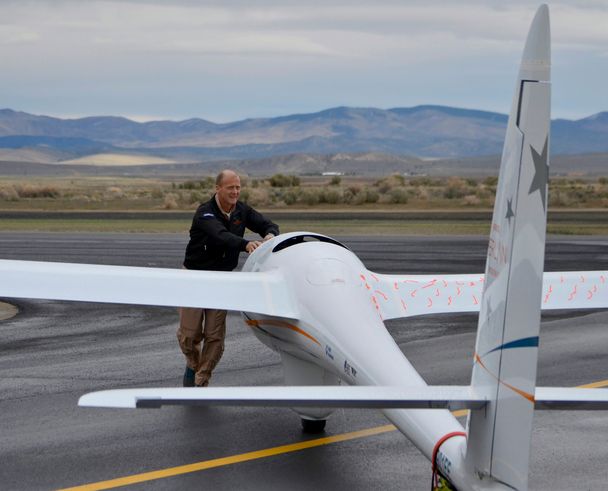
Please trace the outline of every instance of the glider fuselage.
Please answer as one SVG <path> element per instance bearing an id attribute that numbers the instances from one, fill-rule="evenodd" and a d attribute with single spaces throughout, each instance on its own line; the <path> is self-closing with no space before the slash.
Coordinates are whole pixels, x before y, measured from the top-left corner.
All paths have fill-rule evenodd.
<path id="1" fill-rule="evenodd" d="M 315 365 L 350 385 L 367 385 L 408 387 L 425 386 L 425 382 L 403 354 L 384 325 L 378 303 L 383 292 L 374 290 L 374 273 L 368 271 L 356 255 L 337 241 L 317 234 L 297 232 L 282 235 L 264 244 L 248 258 L 243 268 L 244 272 L 279 270 L 283 275 L 289 290 L 299 308 L 299 319 L 279 318 L 244 312 L 244 320 L 260 341 L 275 351 Z M 464 429 L 448 410 L 403 410 L 389 409 L 382 412 L 430 459 L 434 445 L 445 434 Z M 447 477 L 454 466 L 453 460 L 462 453 L 464 438 L 459 438 L 442 446 L 445 467 L 441 470 Z"/>

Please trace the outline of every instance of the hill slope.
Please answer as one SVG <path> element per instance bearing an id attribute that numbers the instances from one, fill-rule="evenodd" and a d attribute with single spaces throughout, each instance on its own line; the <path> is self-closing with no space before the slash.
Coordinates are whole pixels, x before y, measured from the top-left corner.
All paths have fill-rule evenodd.
<path id="1" fill-rule="evenodd" d="M 257 158 L 298 153 L 330 154 L 341 153 L 379 153 L 414 156 L 422 158 L 454 158 L 497 154 L 501 152 L 507 118 L 505 114 L 440 106 L 425 105 L 409 108 L 380 109 L 339 107 L 315 113 L 252 119 L 223 124 L 217 124 L 201 119 L 139 123 L 120 117 L 90 117 L 78 119 L 63 119 L 34 115 L 9 109 L 0 110 L 0 149 L 11 149 L 13 158 L 19 161 L 20 150 L 35 151 L 39 162 L 45 150 L 49 152 L 48 162 L 75 159 L 89 155 L 106 153 L 154 157 L 180 162 Z M 551 154 L 573 154 L 608 152 L 608 111 L 575 121 L 559 119 L 552 122 Z"/>

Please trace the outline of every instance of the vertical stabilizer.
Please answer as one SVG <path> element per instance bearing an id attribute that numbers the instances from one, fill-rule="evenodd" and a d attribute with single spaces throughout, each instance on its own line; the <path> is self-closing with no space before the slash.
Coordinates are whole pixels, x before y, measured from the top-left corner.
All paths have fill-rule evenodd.
<path id="1" fill-rule="evenodd" d="M 472 381 L 474 389 L 492 401 L 486 410 L 471 411 L 468 423 L 467 467 L 480 479 L 501 482 L 517 490 L 527 489 L 527 482 L 531 427 L 534 408 L 546 224 L 550 111 L 550 33 L 548 8 L 544 4 L 538 10 L 530 28 L 523 55 L 508 125 L 502 157 L 487 258 L 484 290 L 481 304 Z"/>

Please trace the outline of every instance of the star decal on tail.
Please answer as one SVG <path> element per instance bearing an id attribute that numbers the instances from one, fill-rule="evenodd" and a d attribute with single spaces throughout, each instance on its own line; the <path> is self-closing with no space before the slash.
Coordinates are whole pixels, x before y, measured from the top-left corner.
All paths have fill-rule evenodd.
<path id="1" fill-rule="evenodd" d="M 548 135 L 545 140 L 544 147 L 541 154 L 540 154 L 530 145 L 533 161 L 535 168 L 535 173 L 529 191 L 530 194 L 537 190 L 540 192 L 541 200 L 543 205 L 543 209 L 546 210 L 546 192 L 548 180 L 549 167 L 547 163 L 548 157 Z"/>
<path id="2" fill-rule="evenodd" d="M 508 220 L 509 226 L 511 223 L 511 217 L 512 219 L 515 215 L 512 208 L 512 199 L 507 199 L 507 210 L 505 218 L 506 219 Z"/>

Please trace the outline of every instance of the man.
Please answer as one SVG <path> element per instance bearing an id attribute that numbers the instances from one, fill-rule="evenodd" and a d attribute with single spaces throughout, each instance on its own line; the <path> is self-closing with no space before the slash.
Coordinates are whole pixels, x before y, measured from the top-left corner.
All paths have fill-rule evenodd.
<path id="1" fill-rule="evenodd" d="M 265 242 L 279 234 L 278 226 L 249 206 L 239 201 L 241 186 L 239 177 L 233 170 L 223 170 L 216 178 L 215 195 L 208 201 L 200 205 L 195 213 L 190 231 L 190 240 L 186 250 L 184 264 L 185 269 L 223 271 L 232 271 L 237 265 L 240 251 L 251 253 L 263 243 L 259 241 L 249 241 L 243 238 L 246 227 L 261 236 Z M 183 386 L 188 387 L 197 386 L 204 387 L 208 385 L 211 373 L 223 354 L 227 312 L 223 310 L 192 308 L 180 308 L 180 323 L 177 334 L 180 347 L 186 358 L 186 369 L 183 379 Z"/>

